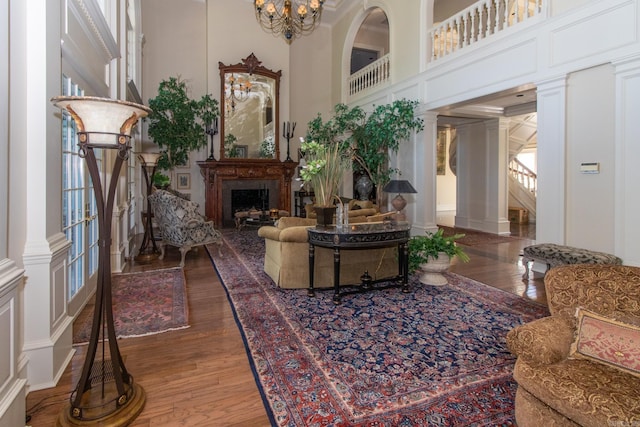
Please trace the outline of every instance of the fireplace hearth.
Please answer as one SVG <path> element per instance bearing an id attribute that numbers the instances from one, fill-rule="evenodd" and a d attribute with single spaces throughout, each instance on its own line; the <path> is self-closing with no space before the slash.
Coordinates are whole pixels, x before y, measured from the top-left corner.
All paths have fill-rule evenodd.
<path id="1" fill-rule="evenodd" d="M 239 211 L 254 210 L 269 211 L 269 189 L 235 189 L 231 191 L 231 209 L 232 215 Z"/>

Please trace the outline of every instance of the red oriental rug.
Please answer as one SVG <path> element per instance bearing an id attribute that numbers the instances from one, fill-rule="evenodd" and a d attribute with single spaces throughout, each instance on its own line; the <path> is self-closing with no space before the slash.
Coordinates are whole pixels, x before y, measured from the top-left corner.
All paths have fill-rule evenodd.
<path id="1" fill-rule="evenodd" d="M 549 314 L 546 307 L 455 274 L 448 274 L 449 285 L 433 287 L 420 284 L 415 276 L 411 278 L 411 293 L 405 295 L 398 287 L 345 296 L 338 307 L 332 303 L 332 290 L 317 292 L 315 298 L 308 298 L 305 289 L 285 290 L 277 288 L 263 270 L 264 243 L 255 230 L 223 230 L 225 249 L 221 258 L 215 248 L 208 248 L 215 267 L 226 289 L 244 340 L 255 376 L 273 426 L 514 426 L 514 401 L 516 386 L 512 373 L 515 360 L 506 347 L 505 334 L 515 326 Z"/>
<path id="2" fill-rule="evenodd" d="M 115 330 L 118 338 L 125 338 L 151 335 L 173 330 L 188 328 L 188 306 L 184 273 L 182 268 L 175 268 L 123 274 L 114 274 L 112 278 L 112 290 Z M 94 306 L 93 302 L 85 307 L 74 323 L 73 344 L 87 343 L 90 337 Z"/>

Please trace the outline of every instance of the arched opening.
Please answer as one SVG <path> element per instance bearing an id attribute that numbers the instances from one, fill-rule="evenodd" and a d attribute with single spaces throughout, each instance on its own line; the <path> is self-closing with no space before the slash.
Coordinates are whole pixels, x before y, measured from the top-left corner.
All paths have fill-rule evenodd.
<path id="1" fill-rule="evenodd" d="M 380 7 L 375 7 L 370 10 L 367 16 L 360 26 L 357 33 L 352 47 L 351 54 L 350 73 L 352 74 L 371 64 L 389 52 L 389 24 L 388 19 L 384 11 Z"/>
<path id="2" fill-rule="evenodd" d="M 388 81 L 390 76 L 389 71 L 389 22 L 386 14 L 380 7 L 373 7 L 366 14 L 355 35 L 351 48 L 349 61 L 349 97 L 364 91 Z"/>

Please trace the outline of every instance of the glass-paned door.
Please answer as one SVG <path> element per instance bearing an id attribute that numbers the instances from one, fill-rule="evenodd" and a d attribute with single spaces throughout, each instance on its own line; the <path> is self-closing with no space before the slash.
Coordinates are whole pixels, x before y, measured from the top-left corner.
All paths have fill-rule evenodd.
<path id="1" fill-rule="evenodd" d="M 71 243 L 67 264 L 67 299 L 69 303 L 68 310 L 71 315 L 76 314 L 96 286 L 96 274 L 98 266 L 98 232 L 97 209 L 92 183 L 84 159 L 78 154 L 77 137 L 75 122 L 67 112 L 63 112 L 62 119 L 62 145 L 63 149 L 62 158 L 62 227 L 66 237 Z M 85 92 L 65 76 L 63 82 L 63 94 L 82 96 Z M 98 166 L 102 171 L 102 150 L 95 150 Z"/>

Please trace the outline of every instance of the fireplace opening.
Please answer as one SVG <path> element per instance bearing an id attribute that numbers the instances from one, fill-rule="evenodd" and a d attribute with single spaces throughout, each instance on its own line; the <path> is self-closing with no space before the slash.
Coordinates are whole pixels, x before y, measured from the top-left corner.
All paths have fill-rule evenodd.
<path id="1" fill-rule="evenodd" d="M 232 216 L 235 212 L 253 209 L 258 210 L 269 210 L 269 189 L 233 189 L 231 192 L 231 208 Z"/>

